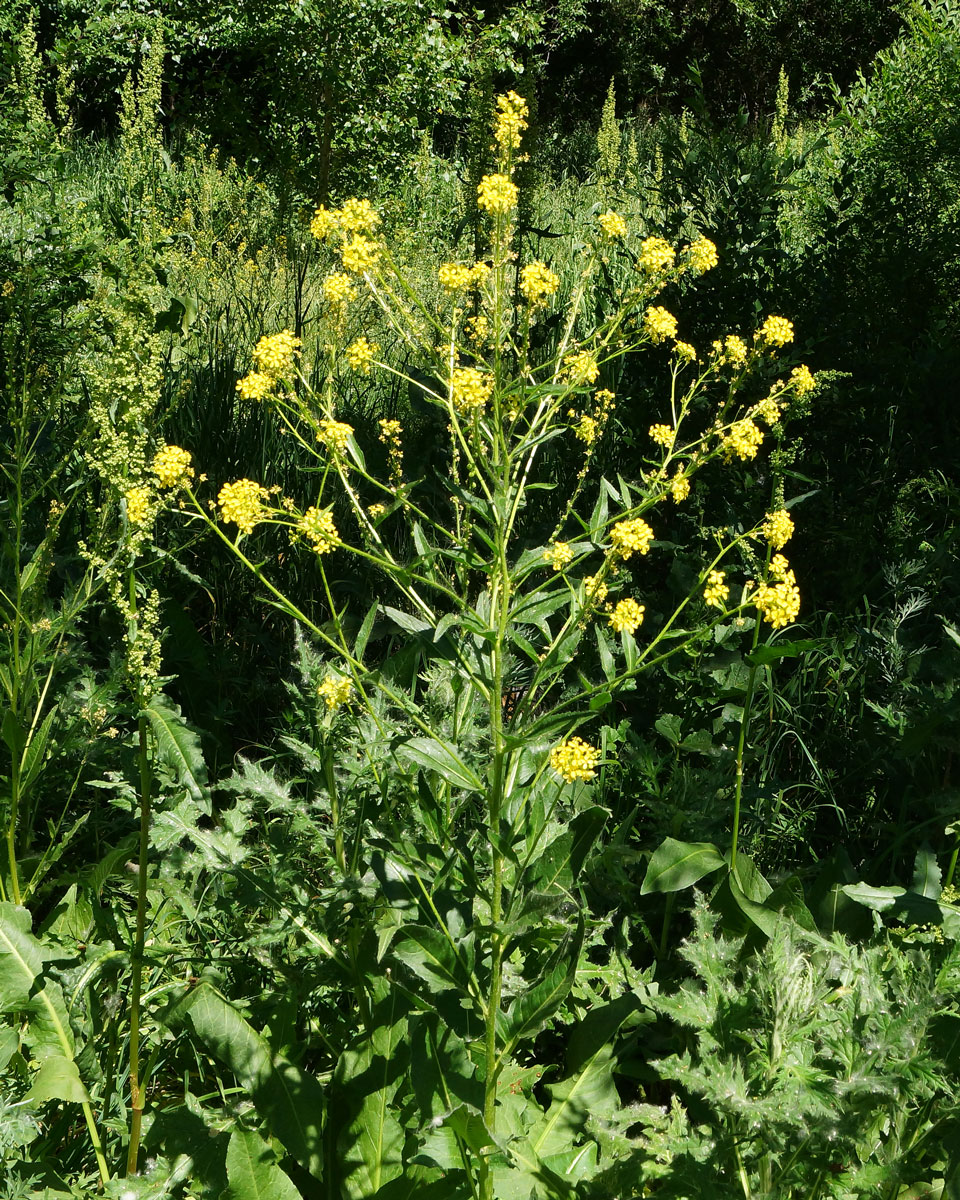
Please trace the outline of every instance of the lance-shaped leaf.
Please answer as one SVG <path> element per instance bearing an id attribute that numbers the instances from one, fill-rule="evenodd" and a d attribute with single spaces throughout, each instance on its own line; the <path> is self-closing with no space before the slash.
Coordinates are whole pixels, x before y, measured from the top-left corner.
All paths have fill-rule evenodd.
<path id="1" fill-rule="evenodd" d="M 681 842 L 672 838 L 666 838 L 651 858 L 641 889 L 641 894 L 675 892 L 690 886 L 701 878 L 724 866 L 724 858 L 713 844 Z"/>
<path id="2" fill-rule="evenodd" d="M 585 926 L 581 917 L 575 934 L 564 941 L 553 955 L 541 978 L 531 987 L 516 996 L 500 1024 L 508 1055 L 522 1039 L 534 1036 L 543 1029 L 566 997 L 575 980 Z"/>
<path id="3" fill-rule="evenodd" d="M 67 1102 L 82 1103 L 90 1099 L 80 1076 L 76 1062 L 61 1055 L 53 1054 L 43 1060 L 30 1088 L 24 1098 L 26 1102 L 41 1103 L 54 1099 Z"/>
<path id="4" fill-rule="evenodd" d="M 272 1052 L 269 1045 L 226 998 L 208 984 L 201 984 L 168 1009 L 164 1017 L 165 1023 L 176 1026 L 189 1022 L 206 1048 L 232 1071 L 273 1133 L 296 1160 L 314 1175 L 320 1178 L 322 1163 L 321 1148 L 324 1090 L 316 1079 L 303 1073 L 285 1058 Z"/>
<path id="5" fill-rule="evenodd" d="M 163 762 L 174 772 L 179 783 L 186 787 L 192 799 L 201 806 L 206 813 L 210 812 L 206 767 L 203 757 L 198 736 L 186 724 L 178 708 L 161 694 L 156 694 L 144 709 L 155 739 L 158 753 Z"/>
<path id="6" fill-rule="evenodd" d="M 429 987 L 443 990 L 454 988 L 465 993 L 468 988 L 469 951 L 472 945 L 472 934 L 455 945 L 445 931 L 434 927 L 410 924 L 403 926 L 393 950 L 394 956 L 407 965 Z"/>
<path id="7" fill-rule="evenodd" d="M 438 773 L 446 780 L 456 786 L 475 791 L 481 790 L 482 784 L 473 772 L 448 745 L 435 738 L 423 737 L 412 738 L 398 746 L 396 753 L 398 757 Z"/>
<path id="8" fill-rule="evenodd" d="M 258 1133 L 236 1129 L 231 1135 L 226 1154 L 227 1189 L 222 1193 L 220 1200 L 300 1200 L 300 1193 L 286 1174 L 277 1164 L 275 1154 Z"/>

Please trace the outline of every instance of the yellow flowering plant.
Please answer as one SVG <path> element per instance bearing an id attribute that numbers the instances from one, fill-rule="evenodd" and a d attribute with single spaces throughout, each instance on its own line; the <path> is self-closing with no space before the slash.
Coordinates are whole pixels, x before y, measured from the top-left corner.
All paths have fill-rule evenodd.
<path id="1" fill-rule="evenodd" d="M 191 489 L 192 510 L 259 580 L 270 601 L 308 630 L 330 666 L 317 690 L 325 728 L 364 721 L 358 753 L 387 797 L 393 787 L 377 747 L 384 747 L 424 835 L 415 844 L 401 818 L 370 848 L 363 817 L 349 829 L 330 755 L 325 759 L 336 870 L 365 880 L 375 944 L 357 948 L 350 976 L 359 1011 L 369 1013 L 395 988 L 405 1038 L 416 1010 L 429 1025 L 443 1011 L 444 1046 L 432 1049 L 431 1068 L 473 1081 L 455 1105 L 430 1086 L 403 1107 L 394 1088 L 375 1092 L 395 1136 L 392 1179 L 414 1152 L 428 1182 L 443 1178 L 482 1200 L 533 1188 L 541 1170 L 562 1171 L 583 1149 L 543 1132 L 565 1111 L 559 1095 L 544 1112 L 531 1096 L 528 1116 L 509 1132 L 503 1126 L 502 1085 L 517 1072 L 524 1044 L 544 1029 L 589 971 L 569 845 L 575 836 L 582 859 L 606 818 L 593 789 L 604 771 L 603 742 L 595 723 L 617 694 L 733 616 L 759 632 L 761 617 L 774 631 L 796 617 L 798 591 L 789 566 L 770 555 L 786 529 L 782 497 L 753 505 L 756 519 L 715 532 L 685 597 L 667 608 L 654 582 L 672 551 L 657 536 L 704 469 L 733 471 L 783 436 L 782 412 L 808 388 L 803 373 L 778 381 L 759 400 L 750 389 L 785 342 L 787 321 L 770 317 L 752 339 L 729 334 L 712 353 L 700 348 L 670 309 L 668 289 L 714 267 L 717 248 L 704 236 L 676 245 L 652 235 L 635 251 L 617 214 L 607 213 L 589 233 L 575 273 L 566 279 L 547 263 L 520 261 L 516 248 L 517 167 L 527 115 L 523 100 L 512 93 L 498 102 L 493 134 L 498 160 L 478 184 L 477 199 L 489 232 L 489 254 L 479 263 L 445 262 L 429 297 L 418 291 L 384 238 L 374 209 L 361 200 L 316 212 L 311 230 L 401 347 L 395 355 L 332 319 L 311 372 L 303 370 L 295 340 L 264 339 L 254 356 L 257 369 L 279 383 L 263 395 L 282 428 L 314 462 L 300 497 L 278 496 L 267 480 L 222 480 L 211 508 Z M 595 479 L 596 451 L 617 411 L 615 390 L 624 358 L 645 351 L 664 372 L 668 400 L 651 417 L 648 451 L 630 478 Z M 349 371 L 404 383 L 437 416 L 439 479 L 409 473 L 402 414 L 382 418 L 376 430 L 346 423 L 337 404 Z M 254 546 L 265 524 L 287 532 L 293 551 L 314 563 L 324 616 L 308 614 L 285 595 Z M 553 453 L 581 464 L 552 530 L 538 525 L 535 492 L 553 485 Z M 338 588 L 339 562 L 361 561 L 381 582 L 365 613 L 348 616 Z M 408 642 L 402 671 L 381 653 L 387 632 Z M 448 680 L 442 711 L 425 702 L 419 681 Z M 359 1032 L 351 1052 L 364 1062 L 383 1026 Z M 555 337 L 540 337 L 546 306 L 558 308 Z"/>

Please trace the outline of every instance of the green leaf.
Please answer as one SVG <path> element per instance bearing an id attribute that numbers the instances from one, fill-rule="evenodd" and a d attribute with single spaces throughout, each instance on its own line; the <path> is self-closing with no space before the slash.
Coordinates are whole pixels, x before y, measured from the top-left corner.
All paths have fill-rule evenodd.
<path id="1" fill-rule="evenodd" d="M 927 849 L 922 849 L 916 854 L 911 890 L 922 897 L 938 900 L 941 892 L 941 871 L 935 854 Z"/>
<path id="2" fill-rule="evenodd" d="M 208 984 L 203 983 L 173 1005 L 163 1017 L 166 1024 L 176 1026 L 188 1021 L 208 1050 L 234 1073 L 274 1135 L 299 1162 L 316 1177 L 322 1176 L 322 1122 L 324 1091 L 317 1079 L 303 1073 L 281 1055 L 272 1053 L 268 1044 L 225 997 Z"/>
<path id="3" fill-rule="evenodd" d="M 466 976 L 456 948 L 441 930 L 430 926 L 403 925 L 400 936 L 401 940 L 394 946 L 393 953 L 431 987 L 444 989 L 454 988 L 466 991 Z"/>
<path id="4" fill-rule="evenodd" d="M 37 1104 L 52 1100 L 75 1103 L 82 1103 L 89 1100 L 89 1095 L 81 1079 L 76 1062 L 61 1055 L 52 1054 L 44 1059 L 36 1076 L 24 1099 Z"/>
<path id="5" fill-rule="evenodd" d="M 584 929 L 582 918 L 571 942 L 567 939 L 553 956 L 539 981 L 515 997 L 503 1019 L 503 1035 L 509 1053 L 522 1039 L 534 1036 L 543 1029 L 569 993 L 575 979 Z"/>
<path id="6" fill-rule="evenodd" d="M 206 768 L 197 734 L 186 725 L 178 707 L 158 692 L 150 701 L 144 710 L 153 732 L 160 758 L 174 773 L 179 783 L 187 788 L 193 800 L 204 808 L 204 812 L 210 813 Z"/>
<path id="7" fill-rule="evenodd" d="M 19 1010 L 26 1004 L 37 976 L 42 971 L 43 957 L 40 943 L 32 936 L 30 915 L 26 909 L 4 901 L 0 906 L 0 1013 Z"/>
<path id="8" fill-rule="evenodd" d="M 438 772 L 443 778 L 457 786 L 474 791 L 480 791 L 483 786 L 476 776 L 448 746 L 437 739 L 425 737 L 416 737 L 402 743 L 396 750 L 397 757 L 407 760 L 419 766 Z"/>
<path id="9" fill-rule="evenodd" d="M 300 1200 L 300 1192 L 277 1164 L 275 1153 L 257 1132 L 236 1129 L 231 1135 L 226 1154 L 227 1189 L 221 1194 L 220 1200 Z"/>
<path id="10" fill-rule="evenodd" d="M 403 630 L 408 633 L 417 634 L 432 632 L 432 627 L 430 623 L 421 618 L 403 612 L 390 606 L 383 605 L 380 610 Z"/>
<path id="11" fill-rule="evenodd" d="M 685 843 L 668 837 L 652 855 L 641 889 L 641 894 L 673 892 L 689 887 L 700 879 L 724 866 L 725 860 L 716 847 L 709 843 Z"/>
<path id="12" fill-rule="evenodd" d="M 877 911 L 882 912 L 893 908 L 899 899 L 906 894 L 906 889 L 898 886 L 890 886 L 874 887 L 863 882 L 843 886 L 841 890 L 849 897 L 858 903 Z"/>
<path id="13" fill-rule="evenodd" d="M 682 721 L 680 717 L 674 714 L 663 714 L 656 721 L 654 727 L 671 745 L 675 746 L 679 745 L 682 727 Z"/>
<path id="14" fill-rule="evenodd" d="M 745 661 L 752 666 L 761 666 L 789 657 L 798 657 L 819 647 L 820 642 L 810 639 L 803 639 L 790 642 L 781 642 L 770 645 L 758 646 L 756 650 L 744 656 Z"/>
<path id="15" fill-rule="evenodd" d="M 35 780 L 42 768 L 49 740 L 51 728 L 58 711 L 57 705 L 54 705 L 29 743 L 23 756 L 21 771 L 21 790 L 25 791 Z"/>
<path id="16" fill-rule="evenodd" d="M 364 653 L 373 629 L 379 608 L 379 604 L 375 601 L 369 608 L 358 633 L 353 650 L 353 655 L 358 661 L 362 661 Z"/>

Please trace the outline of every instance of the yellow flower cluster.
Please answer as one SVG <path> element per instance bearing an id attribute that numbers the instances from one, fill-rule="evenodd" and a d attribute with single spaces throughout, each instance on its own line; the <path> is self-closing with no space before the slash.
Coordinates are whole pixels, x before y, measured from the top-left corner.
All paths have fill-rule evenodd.
<path id="1" fill-rule="evenodd" d="M 453 263 L 443 263 L 438 270 L 438 281 L 443 288 L 451 292 L 465 289 L 470 285 L 473 279 L 473 269 L 465 264 Z"/>
<path id="2" fill-rule="evenodd" d="M 138 486 L 127 490 L 124 494 L 126 503 L 127 519 L 131 525 L 140 526 L 147 525 L 152 518 L 153 512 L 152 497 L 149 489 L 144 486 Z"/>
<path id="3" fill-rule="evenodd" d="M 189 484 L 193 477 L 192 456 L 188 451 L 174 445 L 165 445 L 156 454 L 153 461 L 152 469 L 158 480 L 160 487 L 165 488 L 183 487 Z"/>
<path id="4" fill-rule="evenodd" d="M 632 635 L 643 621 L 646 607 L 640 605 L 630 597 L 618 602 L 610 616 L 610 624 L 615 632 L 626 632 Z"/>
<path id="5" fill-rule="evenodd" d="M 292 369 L 294 357 L 302 345 L 301 340 L 289 330 L 284 330 L 279 333 L 261 338 L 254 349 L 253 355 L 258 371 L 276 379 L 288 372 Z"/>
<path id="6" fill-rule="evenodd" d="M 779 421 L 781 416 L 781 410 L 780 405 L 775 397 L 771 393 L 756 405 L 756 414 L 770 426 L 776 425 Z"/>
<path id="7" fill-rule="evenodd" d="M 380 429 L 379 441 L 386 443 L 397 440 L 402 435 L 402 425 L 400 421 L 388 419 L 381 419 L 379 423 Z"/>
<path id="8" fill-rule="evenodd" d="M 507 213 L 516 206 L 518 198 L 518 190 L 516 186 L 508 177 L 501 174 L 484 175 L 478 186 L 478 207 L 488 212 L 495 213 Z"/>
<path id="9" fill-rule="evenodd" d="M 349 424 L 332 420 L 325 420 L 320 423 L 317 436 L 327 447 L 336 453 L 343 453 L 346 449 L 354 430 Z"/>
<path id="10" fill-rule="evenodd" d="M 690 481 L 683 473 L 682 469 L 678 468 L 677 472 L 670 483 L 670 490 L 673 501 L 678 504 L 682 502 L 689 496 L 691 488 Z"/>
<path id="11" fill-rule="evenodd" d="M 333 272 L 324 279 L 322 286 L 323 294 L 328 302 L 335 305 L 343 306 L 356 298 L 357 292 L 349 276 L 342 272 Z"/>
<path id="12" fill-rule="evenodd" d="M 533 306 L 543 302 L 547 296 L 555 294 L 559 286 L 559 277 L 551 271 L 541 262 L 534 262 L 521 269 L 520 289 L 527 301 Z"/>
<path id="13" fill-rule="evenodd" d="M 334 711 L 349 701 L 353 685 L 349 679 L 328 675 L 318 687 L 317 692 L 318 696 L 324 700 L 328 711 Z"/>
<path id="14" fill-rule="evenodd" d="M 368 375 L 379 347 L 376 343 L 370 343 L 365 336 L 361 336 L 346 348 L 345 354 L 350 367 Z"/>
<path id="15" fill-rule="evenodd" d="M 713 351 L 720 363 L 724 363 L 739 369 L 745 365 L 748 355 L 748 347 L 745 341 L 737 335 L 728 335 L 724 341 L 718 340 L 713 343 Z"/>
<path id="16" fill-rule="evenodd" d="M 380 249 L 374 241 L 358 233 L 344 243 L 341 249 L 341 257 L 343 265 L 347 270 L 358 274 L 362 274 L 373 269 L 380 257 Z"/>
<path id="17" fill-rule="evenodd" d="M 725 574 L 721 571 L 713 570 L 709 572 L 704 590 L 704 601 L 706 605 L 720 609 L 724 609 L 729 593 L 729 587 L 725 582 Z"/>
<path id="18" fill-rule="evenodd" d="M 644 315 L 643 324 L 654 343 L 659 343 L 676 336 L 678 326 L 676 319 L 669 311 L 660 306 L 648 308 Z"/>
<path id="19" fill-rule="evenodd" d="M 596 769 L 600 759 L 600 751 L 582 739 L 575 736 L 561 742 L 550 751 L 550 766 L 565 782 L 570 783 L 578 780 L 587 781 L 595 777 Z"/>
<path id="20" fill-rule="evenodd" d="M 585 598 L 590 604 L 595 606 L 603 604 L 608 594 L 608 585 L 602 581 L 598 580 L 596 576 L 589 576 L 584 578 L 583 582 L 585 591 Z"/>
<path id="21" fill-rule="evenodd" d="M 688 343 L 681 341 L 676 341 L 674 345 L 674 351 L 680 359 L 689 362 L 693 362 L 697 360 L 697 352 L 694 346 Z"/>
<path id="22" fill-rule="evenodd" d="M 487 403 L 492 392 L 494 381 L 492 377 L 473 367 L 454 368 L 451 383 L 451 395 L 453 406 L 463 414 L 482 407 Z"/>
<path id="23" fill-rule="evenodd" d="M 518 149 L 520 145 L 522 132 L 527 126 L 528 106 L 526 101 L 513 90 L 500 96 L 496 100 L 497 113 L 495 121 L 495 137 L 502 150 L 506 151 Z"/>
<path id="24" fill-rule="evenodd" d="M 716 247 L 713 242 L 705 238 L 699 238 L 688 246 L 686 252 L 688 264 L 694 272 L 701 274 L 717 266 L 719 261 Z"/>
<path id="25" fill-rule="evenodd" d="M 597 221 L 606 236 L 612 239 L 625 238 L 628 232 L 628 227 L 623 217 L 611 210 L 598 216 Z"/>
<path id="26" fill-rule="evenodd" d="M 298 531 L 304 535 L 318 554 L 324 554 L 330 552 L 339 541 L 339 536 L 335 527 L 330 509 L 321 510 L 312 505 L 300 518 L 297 524 Z"/>
<path id="27" fill-rule="evenodd" d="M 758 332 L 759 339 L 773 346 L 783 346 L 793 341 L 794 337 L 794 330 L 792 322 L 784 318 L 770 315 L 766 319 Z"/>
<path id="28" fill-rule="evenodd" d="M 599 373 L 599 366 L 592 352 L 586 350 L 565 356 L 564 363 L 567 378 L 574 384 L 592 384 L 597 380 Z"/>
<path id="29" fill-rule="evenodd" d="M 374 503 L 369 506 L 367 512 L 370 519 L 376 521 L 386 512 L 386 506 L 381 503 Z"/>
<path id="30" fill-rule="evenodd" d="M 235 523 L 242 534 L 249 534 L 264 516 L 262 502 L 268 495 L 267 490 L 260 485 L 248 479 L 241 480 L 223 485 L 219 493 L 217 501 L 223 521 Z"/>
<path id="31" fill-rule="evenodd" d="M 639 268 L 649 273 L 653 273 L 669 269 L 673 266 L 675 259 L 675 250 L 665 239 L 658 237 L 648 237 L 642 242 L 637 262 Z"/>
<path id="32" fill-rule="evenodd" d="M 775 628 L 781 628 L 795 620 L 800 608 L 800 595 L 794 572 L 783 555 L 777 553 L 771 561 L 769 569 L 770 575 L 776 582 L 760 584 L 754 594 L 753 601 L 762 617 Z"/>
<path id="33" fill-rule="evenodd" d="M 763 536 L 775 550 L 781 550 L 794 532 L 794 523 L 787 510 L 781 509 L 767 514 L 762 529 Z"/>
<path id="34" fill-rule="evenodd" d="M 380 216 L 367 199 L 360 199 L 352 198 L 345 201 L 339 212 L 333 214 L 338 220 L 340 227 L 347 232 L 356 233 L 373 233 L 380 221 Z"/>
<path id="35" fill-rule="evenodd" d="M 573 561 L 574 552 L 567 542 L 557 542 L 543 549 L 543 557 L 546 563 L 552 566 L 555 572 L 559 572 Z"/>
<path id="36" fill-rule="evenodd" d="M 816 379 L 807 366 L 801 365 L 792 370 L 790 382 L 794 389 L 797 396 L 803 396 L 813 391 L 817 387 Z"/>
<path id="37" fill-rule="evenodd" d="M 671 426 L 664 424 L 655 424 L 650 426 L 648 433 L 651 439 L 658 445 L 668 448 L 673 445 L 675 434 Z"/>
<path id="38" fill-rule="evenodd" d="M 262 401 L 273 392 L 276 382 L 272 376 L 259 372 L 252 372 L 237 382 L 236 389 L 242 399 Z"/>
<path id="39" fill-rule="evenodd" d="M 729 461 L 734 455 L 742 460 L 754 459 L 763 440 L 763 432 L 751 419 L 744 419 L 734 423 L 727 434 L 722 440 L 722 445 L 725 459 Z"/>
<path id="40" fill-rule="evenodd" d="M 618 522 L 611 529 L 611 540 L 614 553 L 627 561 L 635 551 L 642 555 L 647 554 L 654 536 L 652 528 L 641 518 L 635 518 Z"/>
<path id="41" fill-rule="evenodd" d="M 597 420 L 592 416 L 584 414 L 580 416 L 579 422 L 574 428 L 575 436 L 589 446 L 595 441 L 599 433 Z M 568 415 L 576 417 L 574 410 L 570 410 Z"/>
<path id="42" fill-rule="evenodd" d="M 323 241 L 332 233 L 339 228 L 338 213 L 329 210 L 321 204 L 316 210 L 310 225 L 310 233 L 317 241 Z"/>

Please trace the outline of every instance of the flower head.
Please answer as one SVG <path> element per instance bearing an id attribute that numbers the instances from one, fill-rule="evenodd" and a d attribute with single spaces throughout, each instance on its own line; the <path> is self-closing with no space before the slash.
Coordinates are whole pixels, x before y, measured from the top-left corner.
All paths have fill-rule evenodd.
<path id="1" fill-rule="evenodd" d="M 763 440 L 763 432 L 751 419 L 744 419 L 734 423 L 722 440 L 722 446 L 725 459 L 728 461 L 734 456 L 742 460 L 754 459 Z"/>
<path id="2" fill-rule="evenodd" d="M 310 225 L 310 230 L 313 237 L 319 241 L 323 241 L 339 227 L 338 214 L 329 210 L 321 204 L 316 210 Z"/>
<path id="3" fill-rule="evenodd" d="M 497 112 L 494 131 L 496 140 L 502 149 L 506 151 L 518 149 L 520 145 L 522 132 L 527 126 L 528 106 L 526 101 L 513 90 L 503 95 L 499 96 L 496 101 Z"/>
<path id="4" fill-rule="evenodd" d="M 593 353 L 587 350 L 565 356 L 563 361 L 566 369 L 566 376 L 573 384 L 593 384 L 597 380 L 599 373 L 599 366 Z"/>
<path id="5" fill-rule="evenodd" d="M 252 372 L 245 377 L 239 380 L 236 385 L 236 390 L 242 399 L 249 400 L 262 401 L 272 394 L 277 382 L 274 377 L 262 372 Z"/>
<path id="6" fill-rule="evenodd" d="M 692 270 L 697 274 L 701 274 L 717 266 L 719 260 L 715 244 L 708 239 L 701 237 L 689 245 L 686 250 L 687 260 Z"/>
<path id="7" fill-rule="evenodd" d="M 374 241 L 360 234 L 356 234 L 343 244 L 341 251 L 341 259 L 346 270 L 361 274 L 372 270 L 380 257 L 380 249 Z"/>
<path id="8" fill-rule="evenodd" d="M 516 206 L 519 192 L 516 186 L 508 177 L 501 174 L 484 175 L 478 187 L 478 207 L 488 212 L 495 213 L 507 213 Z"/>
<path id="9" fill-rule="evenodd" d="M 791 370 L 791 375 L 790 382 L 794 389 L 797 396 L 803 396 L 814 390 L 817 386 L 816 378 L 805 365 L 801 365 Z"/>
<path id="10" fill-rule="evenodd" d="M 779 316 L 768 316 L 758 332 L 758 338 L 772 346 L 781 347 L 793 341 L 794 337 L 794 331 L 792 322 Z"/>
<path id="11" fill-rule="evenodd" d="M 323 281 L 322 288 L 324 296 L 329 303 L 338 306 L 343 306 L 356 298 L 357 292 L 349 276 L 342 272 L 332 272 Z"/>
<path id="12" fill-rule="evenodd" d="M 680 359 L 686 362 L 695 362 L 698 356 L 695 347 L 689 343 L 677 340 L 674 345 L 673 351 Z"/>
<path id="13" fill-rule="evenodd" d="M 491 376 L 474 367 L 454 368 L 451 381 L 451 395 L 454 408 L 462 414 L 482 407 L 488 401 L 493 389 L 494 381 Z"/>
<path id="14" fill-rule="evenodd" d="M 767 514 L 762 529 L 763 536 L 775 550 L 780 550 L 790 538 L 794 531 L 794 523 L 788 511 L 783 508 Z"/>
<path id="15" fill-rule="evenodd" d="M 691 488 L 690 481 L 683 472 L 682 468 L 679 468 L 671 481 L 669 486 L 673 501 L 678 504 L 682 502 L 689 496 Z"/>
<path id="16" fill-rule="evenodd" d="M 380 221 L 380 216 L 372 206 L 369 200 L 352 198 L 345 201 L 338 215 L 340 225 L 344 231 L 355 233 L 373 233 Z"/>
<path id="17" fill-rule="evenodd" d="M 625 238 L 628 232 L 628 228 L 624 218 L 614 211 L 608 211 L 598 216 L 597 220 L 604 234 L 610 239 Z"/>
<path id="18" fill-rule="evenodd" d="M 127 519 L 130 524 L 136 526 L 144 526 L 151 521 L 153 514 L 153 505 L 150 490 L 144 486 L 137 486 L 127 490 L 124 494 L 126 505 Z"/>
<path id="19" fill-rule="evenodd" d="M 555 572 L 559 572 L 573 561 L 574 552 L 567 542 L 556 542 L 545 548 L 543 554 L 544 561 L 552 566 Z"/>
<path id="20" fill-rule="evenodd" d="M 311 544 L 313 549 L 319 554 L 329 553 L 338 543 L 340 539 L 334 524 L 331 511 L 327 509 L 321 510 L 312 505 L 302 516 L 297 523 L 297 529 Z"/>
<path id="21" fill-rule="evenodd" d="M 361 336 L 348 346 L 345 352 L 348 363 L 352 369 L 357 370 L 364 374 L 369 374 L 370 370 L 379 347 L 376 343 L 369 342 L 366 337 Z"/>
<path id="22" fill-rule="evenodd" d="M 559 286 L 559 277 L 551 271 L 541 262 L 534 262 L 523 267 L 521 271 L 520 290 L 528 302 L 532 305 L 543 303 L 547 296 L 555 294 Z"/>
<path id="23" fill-rule="evenodd" d="M 263 501 L 268 497 L 267 489 L 248 479 L 241 480 L 223 485 L 219 493 L 217 501 L 223 522 L 235 523 L 242 534 L 250 534 L 257 523 L 264 519 Z"/>
<path id="24" fill-rule="evenodd" d="M 610 624 L 615 632 L 626 632 L 632 635 L 643 621 L 646 607 L 640 605 L 630 597 L 619 601 L 610 615 Z"/>
<path id="25" fill-rule="evenodd" d="M 675 431 L 671 426 L 664 424 L 655 424 L 650 426 L 648 433 L 651 439 L 658 445 L 668 448 L 672 446 L 675 438 Z"/>
<path id="26" fill-rule="evenodd" d="M 729 593 L 729 587 L 725 582 L 725 574 L 721 571 L 713 570 L 709 572 L 704 590 L 704 601 L 706 605 L 720 609 L 724 609 Z"/>
<path id="27" fill-rule="evenodd" d="M 611 530 L 611 540 L 614 554 L 626 560 L 630 558 L 634 552 L 643 555 L 647 554 L 654 537 L 653 530 L 642 518 L 634 518 L 615 523 Z"/>
<path id="28" fill-rule="evenodd" d="M 261 338 L 254 349 L 253 355 L 258 371 L 276 379 L 292 370 L 294 357 L 302 345 L 301 339 L 297 337 L 289 330 L 284 330 L 279 333 Z"/>
<path id="29" fill-rule="evenodd" d="M 186 486 L 193 479 L 192 458 L 190 452 L 173 445 L 165 445 L 155 455 L 152 467 L 153 473 L 157 476 L 160 487 L 169 488 Z"/>
<path id="30" fill-rule="evenodd" d="M 438 270 L 438 281 L 443 288 L 452 292 L 466 289 L 473 281 L 473 272 L 472 267 L 465 264 L 451 263 L 443 263 Z"/>
<path id="31" fill-rule="evenodd" d="M 659 343 L 676 336 L 678 325 L 675 317 L 667 310 L 659 305 L 647 309 L 644 315 L 643 324 L 654 343 Z"/>
<path id="32" fill-rule="evenodd" d="M 352 688 L 351 679 L 328 675 L 317 688 L 317 695 L 324 700 L 328 711 L 335 711 L 349 701 Z"/>
<path id="33" fill-rule="evenodd" d="M 605 600 L 608 593 L 608 587 L 606 583 L 594 576 L 589 576 L 584 578 L 583 582 L 585 599 L 593 606 L 601 605 Z"/>
<path id="34" fill-rule="evenodd" d="M 732 366 L 738 369 L 745 365 L 748 355 L 748 347 L 745 341 L 737 335 L 728 335 L 724 341 L 717 341 L 713 343 L 713 348 L 719 362 Z"/>
<path id="35" fill-rule="evenodd" d="M 658 237 L 648 237 L 642 242 L 637 264 L 641 269 L 649 273 L 654 273 L 669 269 L 673 266 L 675 258 L 675 250 L 665 239 Z"/>
<path id="36" fill-rule="evenodd" d="M 332 420 L 325 420 L 320 423 L 317 436 L 327 447 L 335 453 L 343 453 L 347 447 L 354 430 L 349 424 Z"/>
<path id="37" fill-rule="evenodd" d="M 565 782 L 570 783 L 578 780 L 587 781 L 595 777 L 596 773 L 595 769 L 600 760 L 600 751 L 579 737 L 574 736 L 561 742 L 550 751 L 550 766 Z"/>
<path id="38" fill-rule="evenodd" d="M 794 572 L 783 555 L 778 554 L 771 560 L 769 574 L 776 582 L 760 584 L 753 596 L 753 601 L 760 615 L 775 628 L 782 628 L 795 620 L 800 608 L 800 595 Z"/>

